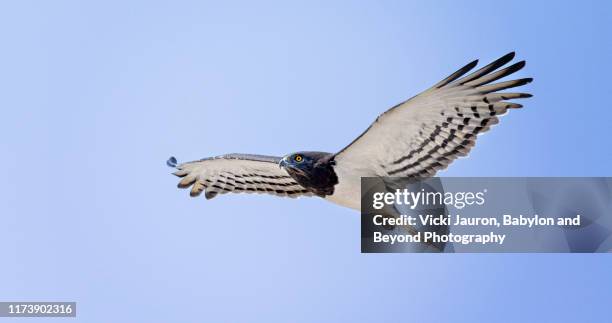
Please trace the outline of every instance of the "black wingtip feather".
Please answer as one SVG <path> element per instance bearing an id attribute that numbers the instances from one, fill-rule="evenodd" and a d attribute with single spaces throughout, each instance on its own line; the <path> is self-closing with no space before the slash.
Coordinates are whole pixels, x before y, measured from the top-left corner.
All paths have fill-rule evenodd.
<path id="1" fill-rule="evenodd" d="M 521 86 L 529 83 L 533 81 L 533 78 L 524 78 L 508 81 L 481 86 L 476 88 L 482 93 L 485 94 L 493 92 L 500 91 L 507 89 Z"/>
<path id="2" fill-rule="evenodd" d="M 477 65 L 479 60 L 477 59 L 467 64 L 434 86 L 434 88 L 440 88 L 454 81 L 462 76 L 471 70 Z"/>
<path id="3" fill-rule="evenodd" d="M 488 84 L 510 75 L 522 69 L 526 64 L 525 60 L 518 62 L 496 72 L 484 75 L 467 83 L 462 83 L 465 85 L 476 87 Z"/>
<path id="4" fill-rule="evenodd" d="M 167 165 L 172 168 L 176 168 L 177 164 L 177 159 L 173 156 L 171 156 L 166 162 Z"/>
<path id="5" fill-rule="evenodd" d="M 458 84 L 464 84 L 471 81 L 475 80 L 495 70 L 509 62 L 515 57 L 515 52 L 510 52 L 489 64 L 483 67 L 469 75 L 465 76 L 463 79 L 457 80 Z"/>
<path id="6" fill-rule="evenodd" d="M 522 60 L 506 68 L 508 71 L 509 72 L 505 75 L 508 75 L 520 70 L 525 67 L 526 63 L 526 61 L 524 60 Z"/>
<path id="7" fill-rule="evenodd" d="M 512 60 L 515 56 L 515 51 L 512 51 L 503 56 L 502 57 L 500 60 L 503 59 L 507 59 L 507 61 L 508 61 Z"/>
<path id="8" fill-rule="evenodd" d="M 217 196 L 218 193 L 213 191 L 206 191 L 205 193 L 205 197 L 208 201 L 209 200 Z"/>
<path id="9" fill-rule="evenodd" d="M 464 68 L 465 68 L 469 71 L 470 70 L 476 66 L 478 65 L 479 59 L 476 59 L 466 65 Z"/>
<path id="10" fill-rule="evenodd" d="M 516 53 L 513 51 L 504 55 L 493 62 L 492 65 L 496 65 L 499 67 L 504 65 L 514 59 Z"/>

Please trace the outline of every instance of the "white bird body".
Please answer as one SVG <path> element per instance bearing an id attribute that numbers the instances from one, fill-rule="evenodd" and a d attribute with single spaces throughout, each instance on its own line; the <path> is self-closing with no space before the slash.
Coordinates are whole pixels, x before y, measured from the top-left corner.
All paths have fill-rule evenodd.
<path id="1" fill-rule="evenodd" d="M 350 176 L 350 172 L 348 168 L 334 168 L 339 179 L 338 183 L 334 188 L 334 194 L 325 196 L 325 199 L 335 204 L 360 211 L 361 205 L 361 177 Z"/>

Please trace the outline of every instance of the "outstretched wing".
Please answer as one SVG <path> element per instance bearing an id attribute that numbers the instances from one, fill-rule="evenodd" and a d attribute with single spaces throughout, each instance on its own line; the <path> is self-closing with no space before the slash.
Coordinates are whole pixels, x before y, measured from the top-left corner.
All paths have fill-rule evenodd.
<path id="1" fill-rule="evenodd" d="M 504 93 L 499 91 L 524 85 L 533 80 L 528 78 L 492 83 L 519 70 L 524 67 L 526 61 L 521 61 L 498 71 L 496 70 L 515 58 L 513 53 L 509 53 L 488 65 L 464 77 L 460 78 L 477 65 L 477 60 L 467 65 L 424 92 L 386 111 L 361 135 L 335 156 L 336 168 L 342 173 L 360 176 L 431 177 L 438 171 L 445 168 L 458 157 L 467 155 L 475 143 L 478 134 L 482 133 L 498 122 L 498 117 L 508 110 L 523 107 L 519 104 L 511 103 L 506 100 L 531 97 L 525 93 Z"/>
<path id="2" fill-rule="evenodd" d="M 173 174 L 182 178 L 178 184 L 178 188 L 187 188 L 191 187 L 190 196 L 195 197 L 199 195 L 204 191 L 207 199 L 213 198 L 217 195 L 231 192 L 240 193 L 265 193 L 294 198 L 300 196 L 312 196 L 313 194 L 292 179 L 285 171 L 279 167 L 280 157 L 243 154 L 229 154 L 205 159 L 176 165 L 176 161 L 173 157 L 168 161 L 168 165 L 178 168 Z"/>

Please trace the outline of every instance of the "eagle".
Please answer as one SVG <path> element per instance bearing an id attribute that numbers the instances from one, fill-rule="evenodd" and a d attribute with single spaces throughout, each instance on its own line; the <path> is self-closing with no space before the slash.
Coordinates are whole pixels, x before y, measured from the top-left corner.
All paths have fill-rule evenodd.
<path id="1" fill-rule="evenodd" d="M 360 135 L 344 148 L 335 153 L 308 151 L 293 152 L 283 157 L 234 153 L 178 164 L 175 157 L 170 157 L 166 164 L 176 169 L 173 174 L 181 178 L 178 184 L 178 188 L 190 188 L 190 196 L 197 197 L 203 192 L 206 199 L 211 199 L 220 194 L 231 193 L 263 193 L 292 198 L 307 196 L 323 198 L 336 204 L 357 210 L 361 208 L 361 177 L 401 177 L 418 179 L 432 177 L 459 157 L 466 156 L 475 144 L 478 135 L 487 131 L 499 121 L 498 117 L 513 109 L 522 108 L 521 104 L 508 101 L 514 99 L 529 98 L 532 94 L 517 92 L 499 92 L 504 90 L 519 87 L 531 82 L 533 78 L 523 78 L 506 81 L 497 81 L 522 69 L 525 65 L 525 60 L 503 67 L 514 59 L 515 53 L 511 52 L 470 74 L 466 74 L 477 66 L 479 60 L 474 60 L 423 92 L 391 108 L 377 117 L 375 121 Z"/>

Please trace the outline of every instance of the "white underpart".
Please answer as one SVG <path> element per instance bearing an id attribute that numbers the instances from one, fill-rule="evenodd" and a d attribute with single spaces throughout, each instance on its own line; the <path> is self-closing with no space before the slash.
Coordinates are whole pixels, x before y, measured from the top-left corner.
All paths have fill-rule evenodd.
<path id="1" fill-rule="evenodd" d="M 334 193 L 325 197 L 325 199 L 333 203 L 360 211 L 361 207 L 361 179 L 360 175 L 356 175 L 358 173 L 347 167 L 334 167 L 339 182 L 334 187 Z"/>

